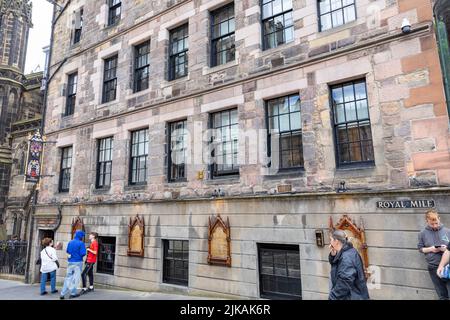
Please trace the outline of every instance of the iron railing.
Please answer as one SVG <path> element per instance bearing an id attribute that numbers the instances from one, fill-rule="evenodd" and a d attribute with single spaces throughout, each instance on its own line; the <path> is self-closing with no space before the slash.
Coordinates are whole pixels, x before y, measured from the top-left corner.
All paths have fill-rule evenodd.
<path id="1" fill-rule="evenodd" d="M 10 274 L 17 275 L 25 275 L 28 243 L 25 241 L 16 241 L 10 240 L 8 241 L 0 241 L 0 273 Z"/>

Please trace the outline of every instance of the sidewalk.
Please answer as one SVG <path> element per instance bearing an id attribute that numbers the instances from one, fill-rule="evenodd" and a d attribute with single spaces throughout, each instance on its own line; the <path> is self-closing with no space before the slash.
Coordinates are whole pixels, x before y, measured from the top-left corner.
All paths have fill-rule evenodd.
<path id="1" fill-rule="evenodd" d="M 95 291 L 72 300 L 191 300 L 212 299 L 208 298 L 169 294 L 152 292 L 128 291 L 99 289 L 95 289 Z M 55 294 L 49 294 L 42 296 L 40 294 L 39 284 L 30 285 L 15 281 L 5 280 L 0 280 L 0 300 L 59 300 L 59 294 L 62 288 L 58 287 L 59 292 Z M 47 285 L 47 290 L 51 290 L 48 287 Z M 66 298 L 68 300 L 68 294 Z"/>

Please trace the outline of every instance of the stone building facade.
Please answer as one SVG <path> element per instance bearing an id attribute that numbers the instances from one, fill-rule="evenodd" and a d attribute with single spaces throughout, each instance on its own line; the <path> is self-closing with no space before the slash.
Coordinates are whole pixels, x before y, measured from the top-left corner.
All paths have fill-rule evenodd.
<path id="1" fill-rule="evenodd" d="M 380 286 L 370 290 L 373 299 L 432 299 L 436 298 L 423 256 L 416 249 L 418 231 L 423 227 L 425 208 L 390 208 L 376 202 L 429 200 L 441 212 L 443 223 L 450 223 L 450 190 L 449 113 L 436 35 L 432 1 L 425 0 L 331 1 L 304 0 L 262 1 L 254 0 L 122 1 L 73 1 L 60 13 L 55 29 L 50 73 L 56 73 L 50 84 L 46 109 L 45 136 L 53 143 L 46 145 L 43 178 L 35 214 L 36 254 L 40 237 L 48 230 L 55 230 L 55 241 L 69 242 L 74 220 L 80 218 L 87 232 L 99 232 L 101 245 L 95 280 L 101 284 L 127 288 L 243 298 L 270 297 L 320 299 L 328 297 L 328 248 L 316 245 L 315 231 L 328 228 L 330 215 L 336 223 L 344 214 L 365 225 L 369 264 L 375 267 Z M 208 218 L 219 214 L 231 222 L 231 267 L 208 265 Z M 145 222 L 144 257 L 127 256 L 129 220 L 138 214 Z M 207 151 L 211 141 L 218 142 L 217 134 L 203 137 L 206 129 L 218 129 L 224 144 L 212 153 Z M 62 266 L 57 275 L 60 281 L 65 274 L 65 255 L 61 252 Z M 405 18 L 412 25 L 410 32 L 401 28 Z M 221 154 L 224 163 L 207 162 Z M 186 160 L 178 167 L 175 154 Z M 267 133 L 268 126 L 276 132 Z"/>
<path id="2" fill-rule="evenodd" d="M 23 214 L 23 204 L 29 196 L 32 186 L 23 184 L 24 179 L 23 172 L 27 146 L 28 133 L 36 131 L 40 126 L 42 100 L 41 83 L 43 76 L 42 72 L 25 75 L 24 71 L 27 48 L 29 29 L 32 25 L 31 17 L 32 7 L 30 2 L 25 0 L 17 1 L 4 0 L 0 2 L 0 226 L 9 228 L 6 233 L 10 236 L 17 233 L 21 238 L 25 239 L 25 235 L 21 234 L 22 226 L 26 220 Z"/>

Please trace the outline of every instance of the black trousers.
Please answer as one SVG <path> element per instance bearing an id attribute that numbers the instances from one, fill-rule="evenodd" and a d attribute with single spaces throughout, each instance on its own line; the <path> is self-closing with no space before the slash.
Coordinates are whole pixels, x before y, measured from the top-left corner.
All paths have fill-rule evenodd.
<path id="1" fill-rule="evenodd" d="M 428 269 L 430 276 L 440 300 L 449 300 L 450 284 L 450 282 L 446 280 L 442 280 L 437 274 L 437 266 L 433 266 L 429 265 Z"/>
<path id="2" fill-rule="evenodd" d="M 96 263 L 85 263 L 85 267 L 83 271 L 81 276 L 82 278 L 83 288 L 86 288 L 86 275 L 90 276 L 89 277 L 89 280 L 90 286 L 93 286 L 94 282 L 94 276 L 93 272 L 94 264 Z"/>

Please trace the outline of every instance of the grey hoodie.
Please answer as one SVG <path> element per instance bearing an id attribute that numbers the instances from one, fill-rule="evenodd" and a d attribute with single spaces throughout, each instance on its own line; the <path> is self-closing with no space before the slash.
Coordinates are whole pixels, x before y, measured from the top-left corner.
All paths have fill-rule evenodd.
<path id="1" fill-rule="evenodd" d="M 424 230 L 421 231 L 418 237 L 418 249 L 420 250 L 426 247 L 445 245 L 448 245 L 450 238 L 450 230 L 446 228 L 441 224 L 438 228 L 438 230 L 434 230 L 427 225 Z M 429 266 L 437 267 L 439 265 L 443 252 L 437 253 L 425 253 L 426 260 Z"/>

